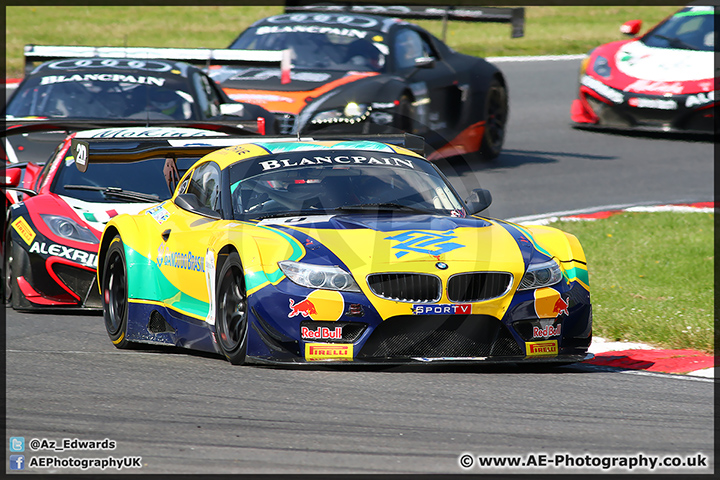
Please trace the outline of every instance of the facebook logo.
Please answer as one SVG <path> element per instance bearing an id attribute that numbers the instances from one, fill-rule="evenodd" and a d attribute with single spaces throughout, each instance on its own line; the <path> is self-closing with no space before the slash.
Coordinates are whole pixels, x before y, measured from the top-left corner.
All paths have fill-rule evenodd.
<path id="1" fill-rule="evenodd" d="M 25 459 L 24 455 L 10 455 L 10 469 L 13 470 L 24 470 L 25 460 Z"/>
<path id="2" fill-rule="evenodd" d="M 24 452 L 25 446 L 25 442 L 24 437 L 10 437 L 10 451 L 15 452 Z"/>

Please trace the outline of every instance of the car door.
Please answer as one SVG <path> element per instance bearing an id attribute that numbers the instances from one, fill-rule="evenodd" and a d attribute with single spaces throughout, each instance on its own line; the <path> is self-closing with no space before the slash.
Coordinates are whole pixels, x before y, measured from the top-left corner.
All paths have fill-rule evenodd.
<path id="1" fill-rule="evenodd" d="M 161 228 L 157 262 L 162 274 L 172 285 L 165 289 L 164 303 L 173 310 L 192 316 L 205 318 L 209 314 L 210 295 L 208 285 L 213 284 L 208 275 L 214 280 L 214 270 L 206 268 L 206 257 L 208 253 L 208 247 L 226 222 L 200 213 L 183 209 L 171 202 L 166 202 L 168 215 Z M 221 214 L 221 170 L 215 162 L 206 162 L 195 167 L 188 178 L 178 188 L 178 193 L 194 194 L 202 206 Z M 214 256 L 211 261 L 214 265 Z"/>
<path id="2" fill-rule="evenodd" d="M 433 47 L 432 42 L 425 32 L 414 29 L 410 24 L 397 29 L 392 41 L 394 68 L 397 72 L 406 79 L 409 87 L 413 93 L 417 133 L 433 132 L 438 135 L 446 136 L 455 125 L 455 121 L 460 114 L 459 107 L 460 91 L 458 87 L 456 72 L 444 61 Z M 420 59 L 433 59 L 429 66 L 419 66 L 416 62 Z M 419 60 L 421 61 L 430 62 L 430 60 Z"/>

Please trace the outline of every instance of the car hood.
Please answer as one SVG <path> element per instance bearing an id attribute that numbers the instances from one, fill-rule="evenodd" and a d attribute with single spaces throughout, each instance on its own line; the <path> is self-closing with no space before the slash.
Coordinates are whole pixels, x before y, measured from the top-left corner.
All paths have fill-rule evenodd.
<path id="1" fill-rule="evenodd" d="M 74 210 L 80 219 L 84 220 L 87 225 L 102 233 L 107 222 L 113 217 L 120 214 L 135 214 L 155 204 L 155 203 L 136 202 L 128 203 L 102 203 L 88 202 L 62 195 L 57 196 Z"/>
<path id="2" fill-rule="evenodd" d="M 273 112 L 297 114 L 310 102 L 327 92 L 346 84 L 370 77 L 380 75 L 376 72 L 349 72 L 326 70 L 322 71 L 300 70 L 292 70 L 291 75 L 291 82 L 282 84 L 279 69 L 263 69 L 259 68 L 239 69 L 222 68 L 218 70 L 214 70 L 211 75 L 223 88 L 228 95 L 235 101 L 257 104 Z"/>
<path id="3" fill-rule="evenodd" d="M 533 252 L 532 242 L 519 242 L 513 232 L 502 223 L 473 217 L 462 218 L 428 215 L 334 215 L 309 217 L 298 219 L 274 219 L 263 221 L 259 225 L 280 230 L 292 236 L 304 247 L 305 253 L 299 261 L 320 264 L 344 264 L 356 278 L 362 278 L 370 273 L 385 272 L 422 272 L 445 276 L 464 271 L 500 271 L 511 272 L 519 280 Z"/>
<path id="4" fill-rule="evenodd" d="M 651 94 L 670 94 L 674 95 L 712 91 L 714 72 L 713 52 L 651 47 L 638 40 L 614 42 L 603 46 L 593 52 L 592 63 L 597 55 L 603 55 L 608 61 L 612 69 L 610 77 L 594 76 L 608 86 L 628 92 Z"/>

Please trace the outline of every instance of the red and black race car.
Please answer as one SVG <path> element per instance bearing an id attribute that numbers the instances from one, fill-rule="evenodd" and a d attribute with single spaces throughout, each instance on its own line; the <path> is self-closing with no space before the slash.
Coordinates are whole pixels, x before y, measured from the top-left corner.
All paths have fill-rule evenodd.
<path id="1" fill-rule="evenodd" d="M 495 158 L 500 154 L 506 133 L 508 114 L 508 86 L 501 70 L 484 59 L 458 53 L 423 28 L 398 18 L 455 19 L 514 23 L 514 36 L 522 36 L 523 9 L 498 9 L 473 7 L 443 8 L 393 6 L 384 7 L 337 6 L 286 7 L 287 13 L 263 19 L 255 23 L 232 42 L 229 48 L 247 51 L 290 51 L 291 71 L 274 66 L 224 67 L 210 70 L 210 74 L 233 99 L 260 105 L 275 113 L 280 121 L 280 133 L 368 134 L 409 132 L 423 136 L 431 150 L 429 159 L 479 152 L 485 158 Z"/>
<path id="2" fill-rule="evenodd" d="M 41 169 L 32 163 L 24 171 L 23 187 L 19 187 L 21 166 L 17 164 L 7 167 L 4 183 L 9 195 L 20 191 L 20 198 L 6 196 L 6 206 L 10 203 L 3 239 L 4 300 L 16 309 L 102 309 L 102 304 L 95 279 L 99 241 L 104 226 L 110 218 L 123 213 L 136 213 L 156 203 L 170 198 L 179 179 L 197 158 L 175 159 L 171 156 L 160 155 L 156 158 L 131 163 L 113 162 L 96 165 L 91 169 L 81 173 L 81 162 L 71 151 L 72 139 L 123 138 L 132 147 L 132 140 L 167 139 L 209 141 L 210 137 L 228 137 L 226 133 L 206 129 L 173 127 L 113 127 L 80 131 L 68 135 Z M 51 129 L 67 129 L 72 125 L 46 125 Z M 246 134 L 241 128 L 235 133 Z M 218 125 L 207 125 L 215 130 Z"/>
<path id="3" fill-rule="evenodd" d="M 571 107 L 571 119 L 577 127 L 629 130 L 652 132 L 712 133 L 716 130 L 714 109 L 717 104 L 714 94 L 717 72 L 714 67 L 716 6 L 687 6 L 660 23 L 645 34 L 636 38 L 609 43 L 593 49 L 582 62 L 579 78 L 579 92 Z M 621 32 L 635 36 L 641 29 L 641 20 L 632 20 L 622 25 Z"/>

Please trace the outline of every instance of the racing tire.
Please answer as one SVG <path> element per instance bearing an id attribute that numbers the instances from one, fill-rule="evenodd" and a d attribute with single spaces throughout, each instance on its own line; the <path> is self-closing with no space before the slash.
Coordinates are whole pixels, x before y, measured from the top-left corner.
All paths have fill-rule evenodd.
<path id="1" fill-rule="evenodd" d="M 110 339 L 117 349 L 127 349 L 133 346 L 127 338 L 128 316 L 128 288 L 127 265 L 123 243 L 120 236 L 116 235 L 111 241 L 105 257 L 102 279 L 103 316 L 106 330 Z"/>
<path id="2" fill-rule="evenodd" d="M 28 261 L 27 255 L 21 246 L 12 241 L 12 235 L 8 230 L 6 239 L 4 260 L 5 278 L 5 284 L 4 300 L 6 304 L 10 304 L 14 310 L 26 312 L 33 309 L 32 305 L 26 298 L 24 294 L 21 290 L 17 280 L 19 272 L 23 271 L 25 265 Z"/>
<path id="3" fill-rule="evenodd" d="M 480 149 L 480 154 L 483 159 L 490 160 L 496 158 L 500 155 L 504 142 L 509 110 L 507 90 L 498 79 L 494 78 L 490 83 L 486 96 L 484 117 L 485 127 Z"/>
<path id="4" fill-rule="evenodd" d="M 216 313 L 215 326 L 217 343 L 223 354 L 232 365 L 243 365 L 246 360 L 248 337 L 248 319 L 247 298 L 243 272 L 238 254 L 233 251 L 224 263 L 218 277 L 216 296 Z"/>
<path id="5" fill-rule="evenodd" d="M 11 232 L 8 230 L 6 233 L 3 256 L 3 298 L 4 304 L 9 304 L 12 302 L 13 284 L 18 282 L 13 282 L 13 245 Z"/>

